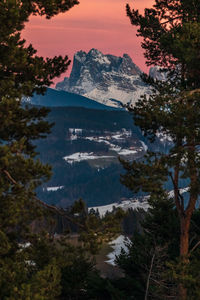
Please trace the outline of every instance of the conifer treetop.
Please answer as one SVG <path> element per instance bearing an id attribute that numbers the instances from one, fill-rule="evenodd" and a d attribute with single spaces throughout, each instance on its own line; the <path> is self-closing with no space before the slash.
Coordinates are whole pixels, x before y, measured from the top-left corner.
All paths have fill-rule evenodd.
<path id="1" fill-rule="evenodd" d="M 156 0 L 152 8 L 146 8 L 143 15 L 136 9 L 131 9 L 130 5 L 127 4 L 126 8 L 128 17 L 133 25 L 138 27 L 137 35 L 143 38 L 142 47 L 145 50 L 144 55 L 145 56 L 147 65 L 156 65 L 173 70 L 178 68 L 181 75 L 181 79 L 188 88 L 193 89 L 199 87 L 198 77 L 199 77 L 200 62 L 199 58 L 200 38 L 200 2 L 197 0 L 192 1 L 186 0 Z"/>

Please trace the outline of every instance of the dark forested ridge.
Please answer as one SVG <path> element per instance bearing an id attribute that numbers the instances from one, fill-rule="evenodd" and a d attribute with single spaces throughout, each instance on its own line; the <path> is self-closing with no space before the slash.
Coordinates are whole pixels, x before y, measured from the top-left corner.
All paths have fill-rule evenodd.
<path id="1" fill-rule="evenodd" d="M 96 109 L 89 109 L 82 107 L 56 107 L 52 108 L 49 114 L 48 119 L 50 122 L 56 120 L 55 125 L 52 130 L 53 133 L 58 128 L 60 128 L 60 122 L 67 128 L 67 126 L 73 126 L 77 128 L 89 129 L 98 130 L 119 130 L 122 128 L 135 128 L 133 122 L 132 117 L 125 111 L 119 111 L 113 110 L 109 111 Z M 136 130 L 139 132 L 139 129 Z"/>
<path id="2" fill-rule="evenodd" d="M 44 94 L 45 95 L 35 93 L 32 97 L 28 98 L 29 102 L 34 105 L 39 105 L 53 107 L 57 107 L 61 106 L 68 107 L 82 107 L 94 109 L 107 110 L 119 110 L 119 109 L 102 104 L 94 100 L 92 100 L 83 96 L 65 91 L 59 91 L 51 88 L 47 88 L 47 89 Z"/>
<path id="3" fill-rule="evenodd" d="M 78 199 L 82 197 L 88 206 L 95 206 L 108 204 L 120 201 L 125 198 L 129 198 L 134 195 L 125 187 L 120 182 L 120 176 L 124 171 L 118 159 L 119 156 L 128 159 L 136 159 L 142 157 L 147 149 L 152 149 L 152 147 L 165 151 L 168 146 L 168 142 L 161 139 L 157 139 L 153 146 L 143 137 L 139 128 L 134 125 L 132 117 L 127 111 L 117 111 L 97 110 L 78 107 L 51 107 L 51 111 L 48 116 L 48 122 L 54 123 L 51 134 L 44 140 L 37 141 L 38 150 L 40 157 L 43 162 L 51 164 L 53 169 L 53 175 L 50 181 L 42 186 L 38 191 L 38 195 L 43 201 L 64 207 L 68 206 Z M 91 155 L 95 155 L 96 159 L 91 159 Z M 85 159 L 81 157 L 86 155 L 89 156 Z M 69 158 L 75 154 L 75 158 Z M 63 157 L 68 157 L 67 161 Z"/>
<path id="4" fill-rule="evenodd" d="M 40 154 L 41 160 L 52 165 L 53 169 L 53 175 L 50 181 L 41 188 L 38 193 L 39 197 L 46 202 L 64 206 L 68 206 L 81 197 L 86 201 L 88 205 L 102 205 L 118 201 L 123 197 L 130 197 L 131 193 L 126 188 L 120 184 L 120 174 L 124 171 L 118 161 L 117 152 L 111 160 L 102 158 L 110 154 L 109 145 L 103 142 L 97 142 L 98 137 L 105 137 L 105 136 L 119 133 L 123 129 L 132 131 L 132 136 L 123 142 L 127 147 L 130 144 L 138 142 L 141 135 L 139 131 L 133 124 L 132 119 L 127 112 L 121 111 L 112 111 L 94 110 L 78 107 L 56 107 L 51 110 L 47 120 L 54 124 L 51 134 L 44 140 L 37 142 L 37 149 Z M 96 160 L 85 160 L 75 163 L 69 164 L 62 158 L 77 152 L 84 153 L 94 153 L 100 157 Z M 70 130 L 81 130 L 81 135 L 74 139 L 70 134 Z M 64 187 L 55 191 L 47 191 L 46 187 L 60 187 Z M 97 140 L 90 140 L 93 136 Z"/>

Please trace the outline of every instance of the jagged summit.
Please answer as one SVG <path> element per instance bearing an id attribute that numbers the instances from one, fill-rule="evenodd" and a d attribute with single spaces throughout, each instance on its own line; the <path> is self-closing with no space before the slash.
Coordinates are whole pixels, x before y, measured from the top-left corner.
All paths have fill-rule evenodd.
<path id="1" fill-rule="evenodd" d="M 57 84 L 56 88 L 59 90 L 63 90 L 74 93 L 79 94 L 107 105 L 114 106 L 119 106 L 119 102 L 126 103 L 130 103 L 134 104 L 142 94 L 149 93 L 149 87 L 143 83 L 140 77 L 141 71 L 133 62 L 131 58 L 128 54 L 123 54 L 123 56 L 119 57 L 109 54 L 104 55 L 103 53 L 98 50 L 93 48 L 87 53 L 83 51 L 78 51 L 74 56 L 72 71 L 69 78 L 67 77 L 61 82 Z"/>

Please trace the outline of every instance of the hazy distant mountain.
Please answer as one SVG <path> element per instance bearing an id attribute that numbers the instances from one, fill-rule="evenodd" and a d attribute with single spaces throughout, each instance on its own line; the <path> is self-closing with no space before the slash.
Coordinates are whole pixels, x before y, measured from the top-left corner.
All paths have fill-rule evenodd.
<path id="1" fill-rule="evenodd" d="M 69 78 L 67 77 L 61 82 L 56 85 L 56 89 L 78 94 L 89 98 L 110 106 L 119 107 L 120 103 L 130 103 L 134 104 L 139 98 L 141 95 L 150 93 L 150 88 L 144 83 L 140 77 L 142 72 L 133 62 L 128 54 L 124 54 L 123 57 L 119 57 L 109 54 L 105 55 L 96 49 L 91 49 L 88 53 L 81 51 L 77 52 L 74 57 L 72 70 Z"/>

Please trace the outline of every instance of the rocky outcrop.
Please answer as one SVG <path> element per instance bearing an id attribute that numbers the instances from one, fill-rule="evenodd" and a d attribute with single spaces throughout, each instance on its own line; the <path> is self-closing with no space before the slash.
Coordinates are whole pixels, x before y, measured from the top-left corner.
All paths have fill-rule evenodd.
<path id="1" fill-rule="evenodd" d="M 167 79 L 168 72 L 164 69 L 158 66 L 153 66 L 155 67 L 151 67 L 149 71 L 149 76 L 153 78 L 154 80 L 161 81 L 166 81 Z"/>
<path id="2" fill-rule="evenodd" d="M 57 84 L 56 88 L 59 90 L 64 90 L 73 93 L 79 94 L 102 103 L 108 105 L 118 107 L 121 101 L 124 104 L 130 103 L 133 104 L 138 100 L 141 95 L 150 93 L 150 88 L 144 83 L 140 77 L 141 71 L 133 62 L 131 58 L 128 54 L 124 54 L 123 57 L 119 57 L 109 54 L 105 55 L 96 49 L 91 49 L 88 53 L 81 51 L 77 52 L 74 56 L 72 71 L 69 78 L 66 77 L 63 81 Z"/>

